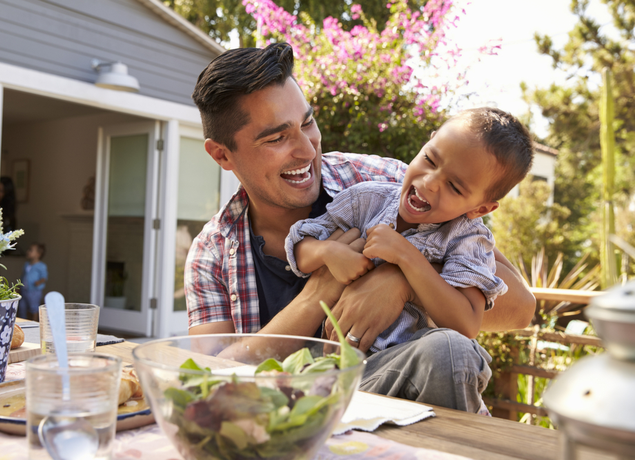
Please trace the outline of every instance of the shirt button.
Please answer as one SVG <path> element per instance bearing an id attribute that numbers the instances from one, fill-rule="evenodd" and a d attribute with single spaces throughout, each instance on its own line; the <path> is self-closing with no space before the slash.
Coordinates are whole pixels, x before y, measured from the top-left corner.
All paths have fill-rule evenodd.
<path id="1" fill-rule="evenodd" d="M 290 265 L 286 265 L 285 268 L 286 271 L 290 271 L 291 269 Z"/>
<path id="2" fill-rule="evenodd" d="M 236 301 L 237 299 L 237 295 L 233 294 L 230 297 L 231 301 Z"/>
<path id="3" fill-rule="evenodd" d="M 394 223 L 390 223 L 389 226 L 391 229 L 394 229 L 395 225 L 394 227 Z"/>
<path id="4" fill-rule="evenodd" d="M 232 255 L 234 255 L 236 251 L 234 250 L 236 249 L 232 248 L 229 250 L 229 254 Z"/>

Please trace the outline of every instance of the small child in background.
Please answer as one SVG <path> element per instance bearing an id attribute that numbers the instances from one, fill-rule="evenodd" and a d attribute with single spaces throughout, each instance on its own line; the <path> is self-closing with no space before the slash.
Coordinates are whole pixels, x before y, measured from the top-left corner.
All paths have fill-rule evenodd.
<path id="1" fill-rule="evenodd" d="M 40 243 L 32 243 L 29 247 L 26 253 L 27 262 L 25 263 L 21 280 L 23 285 L 20 293 L 22 297 L 20 301 L 18 315 L 20 317 L 37 321 L 39 320 L 39 306 L 41 305 L 45 284 L 48 278 L 48 273 L 46 264 L 41 261 L 45 253 L 45 245 Z"/>

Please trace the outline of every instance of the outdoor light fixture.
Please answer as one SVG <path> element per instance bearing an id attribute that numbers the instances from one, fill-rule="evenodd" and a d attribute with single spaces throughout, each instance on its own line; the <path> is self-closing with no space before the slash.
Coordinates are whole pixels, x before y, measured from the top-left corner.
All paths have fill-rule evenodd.
<path id="1" fill-rule="evenodd" d="M 134 92 L 138 92 L 140 88 L 138 80 L 135 77 L 128 75 L 128 69 L 126 65 L 120 62 L 102 62 L 96 59 L 93 59 L 92 64 L 92 68 L 99 73 L 94 85 L 99 87 L 121 91 Z"/>

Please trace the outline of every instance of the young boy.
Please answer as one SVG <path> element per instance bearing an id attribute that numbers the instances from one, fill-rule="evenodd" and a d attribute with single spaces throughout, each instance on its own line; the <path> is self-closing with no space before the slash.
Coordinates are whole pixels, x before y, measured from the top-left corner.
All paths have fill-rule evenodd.
<path id="1" fill-rule="evenodd" d="M 26 253 L 27 262 L 25 263 L 21 280 L 23 284 L 21 291 L 22 298 L 20 302 L 18 315 L 23 318 L 26 318 L 37 321 L 39 318 L 39 307 L 42 301 L 44 287 L 48 277 L 47 268 L 46 264 L 41 261 L 45 253 L 45 248 L 44 244 L 38 243 L 32 243 L 29 247 Z"/>
<path id="2" fill-rule="evenodd" d="M 399 266 L 413 288 L 424 311 L 408 301 L 398 319 L 377 337 L 370 351 L 375 352 L 410 339 L 417 330 L 431 326 L 428 317 L 439 327 L 451 328 L 471 338 L 476 336 L 480 328 L 484 311 L 491 308 L 496 297 L 506 292 L 507 288 L 503 281 L 495 276 L 494 241 L 492 234 L 483 224 L 481 217 L 497 209 L 498 203 L 530 170 L 533 157 L 532 142 L 527 129 L 510 114 L 494 108 L 480 108 L 461 112 L 446 122 L 431 138 L 408 167 L 403 184 L 368 182 L 358 184 L 338 194 L 322 217 L 301 221 L 292 226 L 284 245 L 291 268 L 299 276 L 305 276 L 325 264 L 337 280 L 347 284 L 385 261 Z M 358 228 L 366 242 L 362 255 L 342 243 L 324 240 L 336 229 Z M 439 275 L 430 263 L 443 264 L 443 271 Z M 349 341 L 358 342 L 362 338 L 349 335 Z"/>

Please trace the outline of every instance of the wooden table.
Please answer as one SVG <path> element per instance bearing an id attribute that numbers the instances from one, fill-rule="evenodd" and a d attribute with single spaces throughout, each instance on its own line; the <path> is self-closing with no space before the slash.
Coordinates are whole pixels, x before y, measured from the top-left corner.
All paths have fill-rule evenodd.
<path id="1" fill-rule="evenodd" d="M 529 460 L 557 460 L 559 456 L 557 431 L 535 426 L 527 425 L 503 419 L 486 417 L 454 410 L 433 406 L 436 416 L 408 426 L 400 427 L 384 425 L 373 434 L 401 443 L 413 446 L 437 450 L 480 460 L 524 459 Z M 137 345 L 128 341 L 119 344 L 100 347 L 96 351 L 120 356 L 125 362 L 132 362 L 132 349 Z M 614 457 L 601 454 L 596 451 L 581 449 L 578 456 L 578 460 L 614 460 Z"/>

